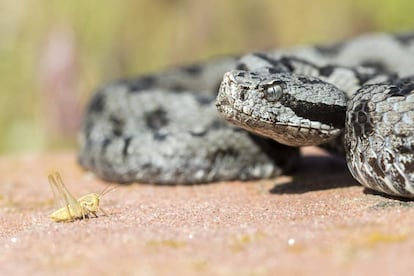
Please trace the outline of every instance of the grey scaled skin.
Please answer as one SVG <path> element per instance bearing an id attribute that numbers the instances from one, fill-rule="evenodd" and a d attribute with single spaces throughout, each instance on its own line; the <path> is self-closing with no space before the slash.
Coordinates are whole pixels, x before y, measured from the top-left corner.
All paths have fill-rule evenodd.
<path id="1" fill-rule="evenodd" d="M 195 65 L 188 67 L 170 69 L 157 74 L 124 81 L 117 81 L 106 85 L 95 94 L 88 106 L 80 135 L 80 148 L 79 161 L 82 166 L 92 171 L 104 180 L 125 183 L 135 182 L 163 184 L 189 184 L 238 179 L 245 180 L 276 176 L 291 168 L 298 157 L 298 150 L 281 145 L 269 139 L 259 137 L 228 124 L 219 117 L 214 105 L 217 88 L 224 72 L 235 66 L 235 59 L 230 58 L 212 61 L 202 66 Z"/>
<path id="2" fill-rule="evenodd" d="M 395 84 L 386 84 L 372 85 L 365 87 L 349 101 L 347 112 L 345 138 L 348 166 L 353 176 L 363 185 L 386 194 L 410 198 L 414 198 L 414 77 L 400 79 Z"/>

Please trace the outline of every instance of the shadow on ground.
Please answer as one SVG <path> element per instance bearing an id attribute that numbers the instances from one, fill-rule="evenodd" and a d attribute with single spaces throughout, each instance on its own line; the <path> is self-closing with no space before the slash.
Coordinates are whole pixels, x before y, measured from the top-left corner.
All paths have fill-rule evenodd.
<path id="1" fill-rule="evenodd" d="M 353 178 L 348 169 L 345 160 L 340 157 L 330 156 L 310 155 L 302 158 L 301 163 L 296 171 L 292 174 L 292 178 L 285 182 L 277 183 L 269 192 L 273 194 L 300 194 L 315 191 L 347 187 L 359 185 L 357 181 Z"/>
<path id="2" fill-rule="evenodd" d="M 407 198 L 389 195 L 373 190 L 368 188 L 364 188 L 363 193 L 367 195 L 370 195 L 382 198 L 389 200 L 384 203 L 384 206 L 379 206 L 382 207 L 387 207 L 396 205 L 406 207 L 414 207 L 414 203 L 413 198 Z"/>

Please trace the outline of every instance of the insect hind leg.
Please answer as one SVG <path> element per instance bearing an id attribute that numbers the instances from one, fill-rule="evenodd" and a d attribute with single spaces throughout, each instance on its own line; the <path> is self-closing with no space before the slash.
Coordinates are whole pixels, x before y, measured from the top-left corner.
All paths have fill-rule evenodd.
<path id="1" fill-rule="evenodd" d="M 109 215 L 105 210 L 104 212 L 104 208 L 103 210 L 100 206 L 98 207 L 101 212 L 106 216 L 110 216 Z"/>

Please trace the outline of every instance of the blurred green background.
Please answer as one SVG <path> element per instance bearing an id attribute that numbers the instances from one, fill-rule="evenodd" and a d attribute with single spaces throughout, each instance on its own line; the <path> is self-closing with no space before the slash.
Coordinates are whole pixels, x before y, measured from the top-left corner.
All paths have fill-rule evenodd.
<path id="1" fill-rule="evenodd" d="M 241 53 L 255 50 L 309 43 L 320 43 L 344 39 L 357 34 L 374 31 L 406 31 L 413 27 L 414 1 L 410 0 L 291 0 L 287 1 L 233 0 L 210 0 L 206 1 L 184 0 L 75 0 L 65 1 L 43 0 L 0 0 L 0 154 L 5 154 L 66 148 L 75 148 L 77 131 L 85 104 L 95 88 L 107 81 L 123 76 L 132 76 L 140 73 L 154 71 L 166 66 L 191 62 L 217 55 Z"/>

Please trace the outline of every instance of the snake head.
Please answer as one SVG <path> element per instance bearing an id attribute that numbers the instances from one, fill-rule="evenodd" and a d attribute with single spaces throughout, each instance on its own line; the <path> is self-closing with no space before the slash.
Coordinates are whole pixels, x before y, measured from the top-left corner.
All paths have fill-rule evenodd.
<path id="1" fill-rule="evenodd" d="M 225 74 L 219 90 L 216 102 L 217 109 L 226 120 L 240 127 L 260 135 L 268 137 L 286 145 L 295 146 L 318 145 L 329 141 L 341 134 L 344 127 L 347 98 L 343 91 L 334 86 L 314 77 L 298 75 L 289 73 L 272 73 L 268 72 L 264 75 L 262 71 L 249 71 L 233 70 Z"/>

